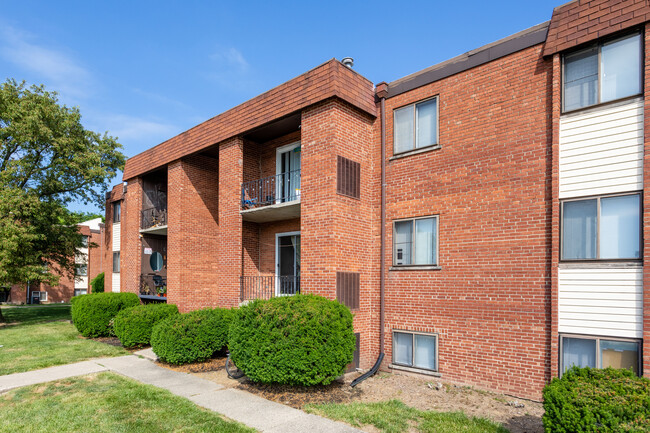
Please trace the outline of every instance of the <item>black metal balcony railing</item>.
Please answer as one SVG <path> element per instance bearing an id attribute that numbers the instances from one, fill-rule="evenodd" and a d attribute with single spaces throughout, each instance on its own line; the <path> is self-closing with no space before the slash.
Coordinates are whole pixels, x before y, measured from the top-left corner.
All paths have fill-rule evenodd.
<path id="1" fill-rule="evenodd" d="M 289 172 L 283 173 L 252 181 L 242 183 L 242 200 L 241 205 L 243 209 L 249 209 L 279 203 L 294 201 L 300 198 L 301 169 Z"/>
<path id="2" fill-rule="evenodd" d="M 149 296 L 158 296 L 156 297 L 166 298 L 167 292 L 167 281 L 165 277 L 159 275 L 147 274 L 141 274 L 140 279 L 140 287 L 139 289 L 140 295 Z"/>
<path id="3" fill-rule="evenodd" d="M 276 296 L 281 296 L 294 295 L 300 293 L 300 276 L 240 276 L 240 301 L 259 299 L 269 299 Z"/>
<path id="4" fill-rule="evenodd" d="M 141 211 L 141 229 L 147 229 L 155 227 L 166 226 L 167 224 L 167 209 L 148 208 Z"/>

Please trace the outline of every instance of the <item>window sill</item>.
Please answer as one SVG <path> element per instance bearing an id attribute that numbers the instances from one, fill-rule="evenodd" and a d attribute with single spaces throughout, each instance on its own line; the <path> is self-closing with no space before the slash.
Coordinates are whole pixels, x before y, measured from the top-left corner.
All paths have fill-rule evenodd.
<path id="1" fill-rule="evenodd" d="M 424 153 L 436 150 L 441 149 L 441 144 L 434 144 L 436 145 L 429 146 L 408 151 L 396 154 L 389 158 L 389 161 L 395 160 L 422 153 Z"/>
<path id="2" fill-rule="evenodd" d="M 643 265 L 642 261 L 573 261 L 559 262 L 559 268 L 566 269 L 612 269 L 631 268 L 642 269 Z"/>
<path id="3" fill-rule="evenodd" d="M 402 371 L 426 375 L 437 377 L 442 377 L 442 374 L 435 371 L 428 370 L 417 368 L 393 364 L 388 364 L 388 368 L 395 370 Z"/>
<path id="4" fill-rule="evenodd" d="M 442 269 L 441 266 L 433 265 L 415 265 L 411 266 L 391 266 L 388 271 L 430 271 L 428 270 L 434 271 L 438 271 Z"/>

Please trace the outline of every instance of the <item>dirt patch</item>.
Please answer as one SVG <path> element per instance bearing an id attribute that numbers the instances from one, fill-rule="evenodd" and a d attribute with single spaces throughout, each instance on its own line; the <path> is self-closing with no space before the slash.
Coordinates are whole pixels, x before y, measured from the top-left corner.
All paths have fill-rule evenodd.
<path id="1" fill-rule="evenodd" d="M 300 409 L 307 403 L 333 403 L 370 402 L 398 399 L 410 406 L 423 410 L 433 410 L 443 412 L 461 411 L 470 416 L 487 418 L 500 423 L 513 433 L 544 433 L 541 419 L 543 408 L 541 403 L 517 399 L 505 395 L 452 384 L 436 380 L 413 376 L 380 372 L 352 389 L 348 384 L 360 374 L 354 373 L 346 375 L 343 383 L 335 382 L 327 386 L 305 387 L 281 385 L 266 385 L 253 383 L 245 377 L 237 380 L 228 378 L 225 369 L 225 357 L 218 357 L 205 362 L 178 366 L 161 363 L 165 367 L 178 371 L 195 374 L 200 377 L 230 388 L 242 389 L 270 400 Z M 369 432 L 377 431 L 371 425 L 362 429 Z"/>

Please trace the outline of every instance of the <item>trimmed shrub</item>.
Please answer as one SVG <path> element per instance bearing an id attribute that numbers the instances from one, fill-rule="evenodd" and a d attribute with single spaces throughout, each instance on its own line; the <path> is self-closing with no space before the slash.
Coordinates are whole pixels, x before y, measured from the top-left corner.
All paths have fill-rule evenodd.
<path id="1" fill-rule="evenodd" d="M 71 302 L 72 306 L 71 311 L 73 323 L 79 332 L 86 337 L 95 337 L 108 336 L 112 335 L 111 320 L 123 309 L 135 306 L 140 304 L 140 299 L 135 293 L 92 293 L 90 294 L 77 296 L 72 298 Z"/>
<path id="2" fill-rule="evenodd" d="M 207 360 L 227 345 L 228 330 L 233 314 L 232 310 L 219 308 L 213 309 L 208 308 L 187 313 L 170 316 L 154 325 L 151 336 L 151 345 L 154 352 L 162 361 L 172 364 L 182 364 Z"/>
<path id="3" fill-rule="evenodd" d="M 132 347 L 149 345 L 153 326 L 158 322 L 172 315 L 178 315 L 178 309 L 176 305 L 168 304 L 154 304 L 152 303 L 133 307 L 122 310 L 115 316 L 114 323 L 114 330 L 115 334 L 124 347 Z"/>
<path id="4" fill-rule="evenodd" d="M 105 276 L 104 272 L 102 272 L 92 279 L 90 283 L 92 289 L 92 293 L 103 293 L 104 291 L 105 280 Z"/>
<path id="5" fill-rule="evenodd" d="M 347 364 L 352 363 L 355 346 L 355 339 L 353 331 L 353 317 L 349 309 L 338 302 L 314 295 L 297 295 L 289 297 L 278 297 L 267 301 L 257 300 L 241 308 L 233 320 L 229 333 L 229 348 L 232 360 L 252 380 L 256 382 L 311 386 L 319 384 L 329 384 L 344 372 Z"/>
<path id="6" fill-rule="evenodd" d="M 593 432 L 650 432 L 650 380 L 637 377 L 631 370 L 618 370 L 610 368 L 601 370 L 597 369 L 572 367 L 560 378 L 555 378 L 544 389 L 543 393 L 545 413 L 543 417 L 544 428 L 546 433 Z"/>

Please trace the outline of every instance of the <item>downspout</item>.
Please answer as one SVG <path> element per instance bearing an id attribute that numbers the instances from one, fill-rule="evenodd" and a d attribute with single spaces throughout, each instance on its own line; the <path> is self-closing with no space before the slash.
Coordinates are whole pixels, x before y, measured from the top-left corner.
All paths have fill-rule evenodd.
<path id="1" fill-rule="evenodd" d="M 384 357 L 384 334 L 385 312 L 385 236 L 386 214 L 386 162 L 385 101 L 387 95 L 388 85 L 384 82 L 377 84 L 376 91 L 376 95 L 379 99 L 380 103 L 381 147 L 381 202 L 380 206 L 381 210 L 380 245 L 380 304 L 379 355 L 373 367 L 367 372 L 353 381 L 350 386 L 354 387 L 367 378 L 375 374 L 378 370 Z"/>

